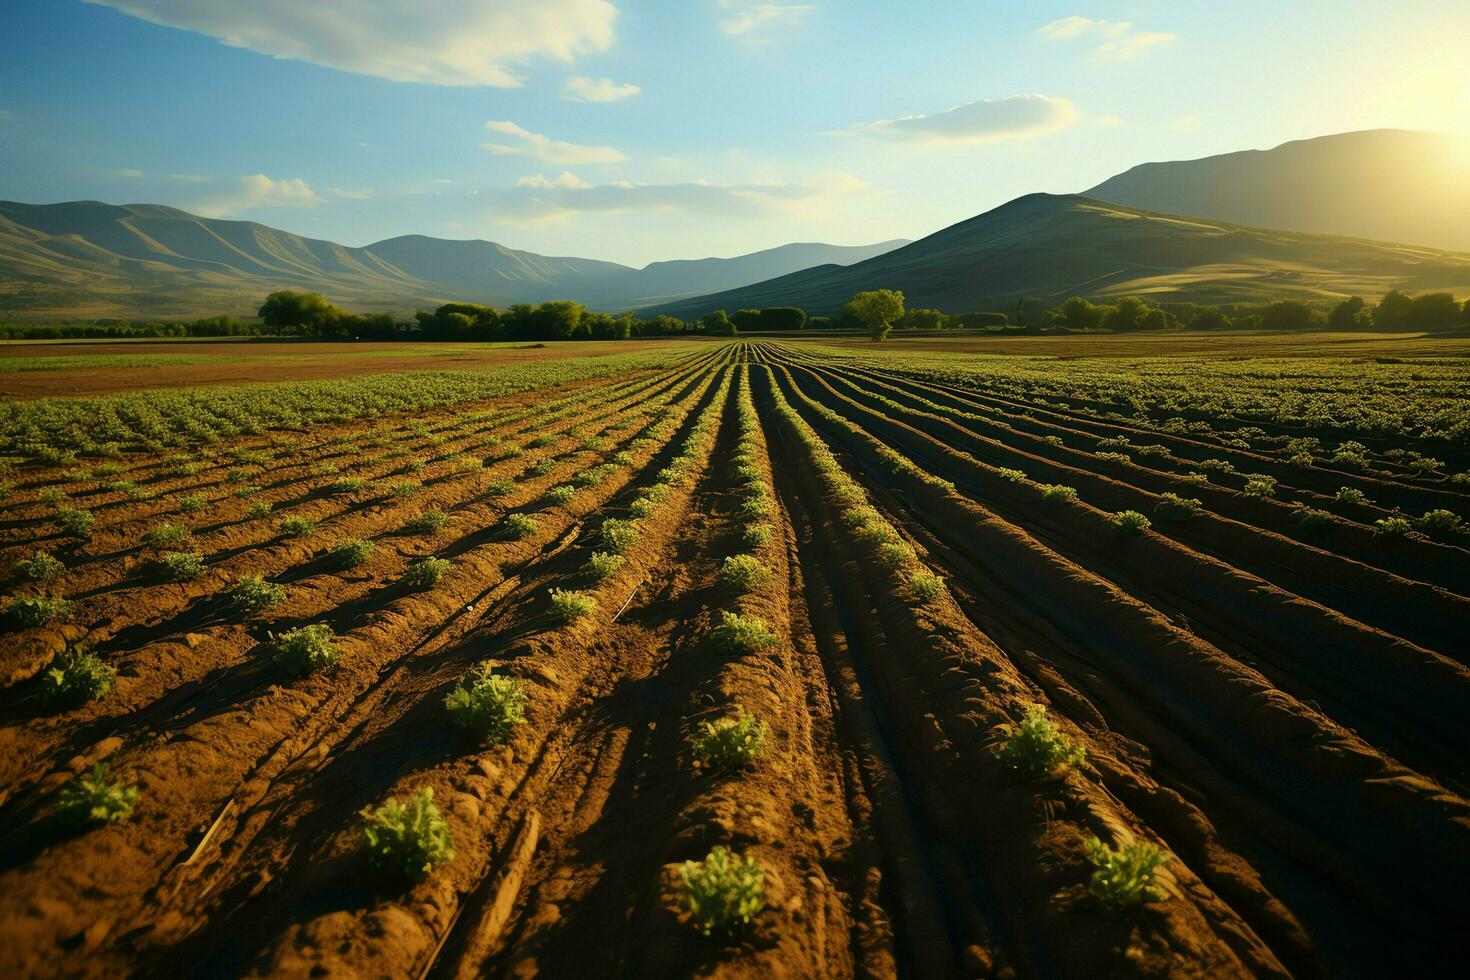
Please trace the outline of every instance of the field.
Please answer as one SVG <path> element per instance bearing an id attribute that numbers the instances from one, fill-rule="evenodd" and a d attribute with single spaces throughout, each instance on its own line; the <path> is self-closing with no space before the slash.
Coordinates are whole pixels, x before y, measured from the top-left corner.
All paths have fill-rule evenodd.
<path id="1" fill-rule="evenodd" d="M 1342 335 L 1317 338 L 1228 337 L 845 341 L 755 340 L 506 350 L 330 351 L 290 364 L 252 345 L 8 348 L 26 367 L 1 368 L 0 572 L 10 599 L 0 614 L 0 975 L 479 975 L 1386 976 L 1457 970 L 1470 845 L 1470 476 L 1470 341 Z M 99 358 L 46 371 L 35 359 Z"/>

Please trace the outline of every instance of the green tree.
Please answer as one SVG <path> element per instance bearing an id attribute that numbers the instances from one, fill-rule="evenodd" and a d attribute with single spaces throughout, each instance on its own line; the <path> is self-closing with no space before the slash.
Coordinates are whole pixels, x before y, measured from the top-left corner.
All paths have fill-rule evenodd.
<path id="1" fill-rule="evenodd" d="M 734 336 L 738 334 L 738 328 L 723 309 L 713 311 L 701 317 L 698 322 L 705 333 L 712 336 Z"/>
<path id="2" fill-rule="evenodd" d="M 904 295 L 900 291 L 885 289 L 858 292 L 843 308 L 843 312 L 861 322 L 867 329 L 873 341 L 881 341 L 886 338 L 894 322 L 902 318 L 904 314 Z"/>
<path id="3" fill-rule="evenodd" d="M 345 311 L 331 304 L 320 293 L 282 290 L 270 293 L 258 311 L 258 315 L 266 325 L 279 331 L 285 331 L 308 335 L 327 335 L 343 332 L 341 322 L 347 315 Z"/>
<path id="4" fill-rule="evenodd" d="M 1126 332 L 1142 329 L 1144 319 L 1152 308 L 1142 298 L 1135 296 L 1126 296 L 1120 298 L 1115 305 L 1106 311 L 1102 320 L 1102 328 L 1116 332 Z"/>
<path id="5" fill-rule="evenodd" d="M 921 308 L 908 310 L 903 319 L 902 324 L 905 328 L 925 330 L 942 330 L 947 326 L 950 318 L 938 309 L 928 308 Z"/>
<path id="6" fill-rule="evenodd" d="M 1081 297 L 1074 296 L 1066 300 L 1060 307 L 1059 319 L 1062 325 L 1073 330 L 1094 330 L 1100 327 L 1106 307 L 1094 304 Z"/>
<path id="7" fill-rule="evenodd" d="M 1452 328 L 1461 324 L 1461 308 L 1450 293 L 1427 293 L 1416 297 L 1412 301 L 1407 320 L 1409 326 L 1416 328 L 1430 330 Z"/>
<path id="8" fill-rule="evenodd" d="M 1379 329 L 1388 330 L 1407 328 L 1413 301 L 1408 295 L 1398 290 L 1392 290 L 1381 298 L 1373 312 L 1373 325 Z"/>
<path id="9" fill-rule="evenodd" d="M 1318 326 L 1317 315 L 1312 308 L 1301 302 L 1293 300 L 1279 300 L 1267 305 L 1262 312 L 1261 325 L 1263 329 L 1278 331 L 1297 331 L 1309 329 Z"/>
<path id="10" fill-rule="evenodd" d="M 1329 312 L 1327 318 L 1327 327 L 1332 330 L 1345 331 L 1362 329 L 1366 325 L 1371 325 L 1371 317 L 1367 314 L 1365 301 L 1356 295 L 1337 303 Z"/>
<path id="11" fill-rule="evenodd" d="M 1189 323 L 1189 328 L 1195 330 L 1214 330 L 1227 329 L 1232 325 L 1230 320 L 1221 310 L 1211 307 L 1202 307 L 1195 312 Z"/>

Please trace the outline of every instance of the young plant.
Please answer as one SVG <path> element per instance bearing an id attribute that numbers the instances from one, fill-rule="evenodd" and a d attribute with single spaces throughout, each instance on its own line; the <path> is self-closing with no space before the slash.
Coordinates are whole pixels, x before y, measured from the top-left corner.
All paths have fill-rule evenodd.
<path id="1" fill-rule="evenodd" d="M 90 511 L 73 508 L 58 508 L 55 514 L 55 520 L 65 535 L 76 538 L 83 539 L 89 538 L 94 532 L 96 525 L 96 518 Z"/>
<path id="2" fill-rule="evenodd" d="M 1454 534 L 1461 527 L 1462 521 L 1458 515 L 1446 509 L 1435 509 L 1427 512 L 1414 522 L 1419 530 L 1440 536 L 1446 536 Z"/>
<path id="3" fill-rule="evenodd" d="M 1353 505 L 1367 505 L 1369 501 L 1365 494 L 1360 489 L 1345 486 L 1340 488 L 1335 497 L 1335 501 L 1340 504 Z"/>
<path id="4" fill-rule="evenodd" d="M 23 629 L 45 626 L 55 622 L 68 620 L 73 613 L 73 604 L 65 599 L 41 596 L 42 597 L 13 597 L 7 601 L 0 613 L 0 619 L 9 629 Z"/>
<path id="5" fill-rule="evenodd" d="M 1413 527 L 1408 519 L 1400 517 L 1392 517 L 1376 520 L 1374 523 L 1376 535 L 1388 537 L 1409 537 L 1413 535 Z"/>
<path id="6" fill-rule="evenodd" d="M 490 483 L 484 488 L 483 495 L 488 498 L 495 498 L 509 495 L 515 491 L 515 486 L 513 482 L 506 480 L 498 480 Z"/>
<path id="7" fill-rule="evenodd" d="M 1185 498 L 1173 493 L 1165 493 L 1160 495 L 1153 512 L 1155 518 L 1161 521 L 1168 522 L 1185 521 L 1200 515 L 1202 508 L 1202 501 L 1192 498 Z"/>
<path id="8" fill-rule="evenodd" d="M 1298 526 L 1303 533 L 1314 534 L 1320 533 L 1331 527 L 1336 521 L 1335 515 L 1327 511 L 1302 506 L 1298 511 Z"/>
<path id="9" fill-rule="evenodd" d="M 1117 848 L 1108 846 L 1095 836 L 1089 837 L 1084 844 L 1086 856 L 1094 866 L 1089 885 L 1090 892 L 1108 909 L 1119 910 L 1162 899 L 1164 892 L 1157 879 L 1157 872 L 1167 863 L 1168 855 L 1155 845 L 1135 839 L 1130 833 L 1118 834 Z"/>
<path id="10" fill-rule="evenodd" d="M 436 534 L 450 522 L 451 518 L 449 514 L 436 510 L 430 510 L 415 516 L 405 523 L 403 527 L 404 532 L 413 534 L 432 535 Z"/>
<path id="11" fill-rule="evenodd" d="M 744 616 L 728 611 L 721 611 L 722 623 L 712 632 L 716 648 L 722 652 L 733 655 L 754 654 L 773 646 L 778 642 L 777 636 L 762 619 L 754 616 Z"/>
<path id="12" fill-rule="evenodd" d="M 1140 535 L 1151 527 L 1151 521 L 1146 515 L 1134 510 L 1125 510 L 1113 514 L 1111 520 L 1120 533 L 1130 536 Z"/>
<path id="13" fill-rule="evenodd" d="M 23 577 L 32 581 L 48 583 L 58 579 L 65 571 L 64 564 L 43 550 L 37 550 L 31 558 L 22 558 L 15 563 L 16 571 Z"/>
<path id="14" fill-rule="evenodd" d="M 328 492 L 333 495 L 350 495 L 361 491 L 366 485 L 366 480 L 360 477 L 346 476 L 340 476 L 330 485 Z"/>
<path id="15" fill-rule="evenodd" d="M 435 557 L 424 557 L 411 562 L 400 580 L 405 587 L 416 590 L 430 590 L 440 584 L 453 567 L 451 560 Z"/>
<path id="16" fill-rule="evenodd" d="M 552 588 L 549 593 L 553 613 L 562 621 L 569 623 L 592 614 L 597 608 L 597 601 L 594 597 L 578 591 Z"/>
<path id="17" fill-rule="evenodd" d="M 995 752 L 1001 762 L 1030 779 L 1039 779 L 1085 762 L 1085 750 L 1049 721 L 1045 706 L 1032 704 L 1026 707 L 1022 721 L 1018 724 L 1006 724 L 999 727 L 1001 739 Z"/>
<path id="18" fill-rule="evenodd" d="M 691 740 L 691 750 L 694 758 L 703 766 L 716 770 L 733 770 L 749 764 L 762 753 L 769 726 L 737 706 L 738 718 L 725 717 L 712 722 L 702 722 L 700 732 Z"/>
<path id="19" fill-rule="evenodd" d="M 301 515 L 289 515 L 281 520 L 279 526 L 281 534 L 286 537 L 305 537 L 313 535 L 317 529 L 316 522 L 311 518 Z"/>
<path id="20" fill-rule="evenodd" d="M 117 671 L 92 653 L 68 648 L 55 656 L 41 678 L 42 702 L 49 708 L 64 709 L 102 698 L 111 690 Z"/>
<path id="21" fill-rule="evenodd" d="M 611 553 L 598 551 L 592 553 L 587 562 L 585 568 L 587 574 L 597 581 L 603 581 L 615 574 L 622 566 L 625 560 L 623 556 Z"/>
<path id="22" fill-rule="evenodd" d="M 917 560 L 917 555 L 913 547 L 902 541 L 885 541 L 876 548 L 875 557 L 879 564 L 889 568 L 898 569 L 914 564 Z"/>
<path id="23" fill-rule="evenodd" d="M 158 562 L 168 578 L 174 581 L 191 581 L 198 578 L 205 569 L 204 557 L 199 552 L 170 552 L 162 553 Z"/>
<path id="24" fill-rule="evenodd" d="M 556 505 L 563 505 L 574 499 L 578 491 L 574 486 L 562 484 L 553 487 L 546 492 L 545 499 L 550 503 Z"/>
<path id="25" fill-rule="evenodd" d="M 525 710 L 529 698 L 519 679 L 493 674 L 493 664 L 486 662 L 477 666 L 464 676 L 446 697 L 444 703 L 453 726 L 491 743 L 501 743 L 507 740 L 515 727 L 526 721 Z"/>
<path id="26" fill-rule="evenodd" d="M 337 662 L 341 654 L 335 643 L 335 635 L 330 627 L 324 624 L 314 624 L 291 630 L 278 636 L 270 634 L 273 660 L 291 676 L 302 676 Z"/>
<path id="27" fill-rule="evenodd" d="M 230 594 L 231 603 L 237 608 L 250 613 L 273 607 L 280 604 L 284 600 L 285 590 L 281 584 L 267 582 L 261 575 L 248 575 L 241 578 Z"/>
<path id="28" fill-rule="evenodd" d="M 191 530 L 187 525 L 173 522 L 164 522 L 156 526 L 145 535 L 144 541 L 150 547 L 162 549 L 170 548 L 187 541 L 193 536 Z"/>
<path id="29" fill-rule="evenodd" d="M 1264 474 L 1252 474 L 1247 476 L 1246 484 L 1241 492 L 1244 496 L 1260 499 L 1270 498 L 1275 496 L 1277 481 L 1274 477 Z"/>
<path id="30" fill-rule="evenodd" d="M 348 568 L 355 568 L 367 562 L 375 552 L 376 548 L 375 542 L 366 539 L 348 538 L 339 542 L 333 550 L 333 554 L 342 566 Z"/>
<path id="31" fill-rule="evenodd" d="M 772 580 L 772 574 L 769 568 L 756 557 L 748 554 L 726 556 L 719 570 L 718 577 L 722 583 L 744 593 L 766 585 Z"/>
<path id="32" fill-rule="evenodd" d="M 139 793 L 137 785 L 124 785 L 109 778 L 107 764 L 99 760 L 89 774 L 82 774 L 62 788 L 57 798 L 54 813 L 57 820 L 69 826 L 81 828 L 125 821 L 132 815 Z"/>
<path id="33" fill-rule="evenodd" d="M 246 514 L 247 519 L 259 519 L 268 516 L 272 510 L 272 505 L 270 501 L 253 501 Z"/>
<path id="34" fill-rule="evenodd" d="M 929 603 L 939 598 L 946 591 L 947 587 L 943 577 L 920 567 L 909 574 L 907 584 L 911 596 L 920 603 Z"/>
<path id="35" fill-rule="evenodd" d="M 200 493 L 193 493 L 180 498 L 179 505 L 179 509 L 182 513 L 189 514 L 195 513 L 202 509 L 206 502 L 206 498 L 204 494 Z"/>
<path id="36" fill-rule="evenodd" d="M 1078 494 L 1075 488 L 1063 485 L 1039 485 L 1038 488 L 1041 493 L 1043 502 L 1052 506 L 1058 506 L 1075 502 L 1078 498 Z"/>
<path id="37" fill-rule="evenodd" d="M 361 842 L 370 864 L 378 870 L 400 875 L 409 880 L 417 881 L 425 877 L 437 866 L 453 859 L 454 855 L 448 824 L 433 801 L 433 789 L 425 787 L 404 803 L 393 797 L 375 811 L 371 806 L 359 812 L 363 820 Z"/>
<path id="38" fill-rule="evenodd" d="M 729 936 L 742 932 L 765 906 L 763 869 L 757 860 L 733 854 L 721 846 L 715 846 L 702 862 L 686 861 L 681 868 L 681 889 L 692 924 L 705 936 Z"/>
<path id="39" fill-rule="evenodd" d="M 600 529 L 600 535 L 603 545 L 612 553 L 623 554 L 639 539 L 640 531 L 638 525 L 634 522 L 611 518 L 604 521 Z"/>
<path id="40" fill-rule="evenodd" d="M 538 530 L 537 522 L 528 515 L 516 513 L 508 515 L 503 522 L 509 537 L 518 540 L 525 540 L 535 535 Z"/>

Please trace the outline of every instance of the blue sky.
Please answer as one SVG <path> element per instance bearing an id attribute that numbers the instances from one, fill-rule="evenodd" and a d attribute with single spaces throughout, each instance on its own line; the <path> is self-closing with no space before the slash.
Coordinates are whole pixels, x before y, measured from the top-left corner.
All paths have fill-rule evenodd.
<path id="1" fill-rule="evenodd" d="M 1456 2 L 1013 3 L 970 0 L 749 3 L 739 0 L 102 0 L 6 0 L 6 58 L 0 61 L 0 198 L 39 202 L 79 199 L 163 203 L 357 245 L 404 233 L 490 239 L 533 251 L 628 261 L 735 254 L 792 241 L 864 242 L 923 235 L 1030 191 L 1077 192 L 1140 161 L 1189 158 L 1364 127 L 1470 129 L 1470 4 Z"/>

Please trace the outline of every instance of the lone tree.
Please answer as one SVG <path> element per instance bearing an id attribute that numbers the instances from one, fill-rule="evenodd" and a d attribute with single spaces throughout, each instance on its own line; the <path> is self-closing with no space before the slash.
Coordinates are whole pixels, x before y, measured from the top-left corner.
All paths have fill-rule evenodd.
<path id="1" fill-rule="evenodd" d="M 892 328 L 892 324 L 904 316 L 904 295 L 900 291 L 885 289 L 859 292 L 843 307 L 844 313 L 862 322 L 867 328 L 873 341 L 883 341 Z"/>

